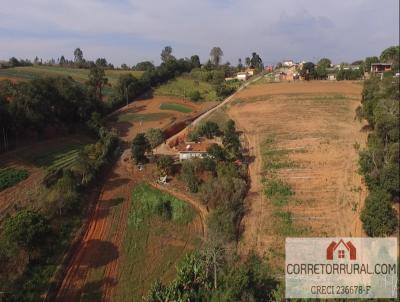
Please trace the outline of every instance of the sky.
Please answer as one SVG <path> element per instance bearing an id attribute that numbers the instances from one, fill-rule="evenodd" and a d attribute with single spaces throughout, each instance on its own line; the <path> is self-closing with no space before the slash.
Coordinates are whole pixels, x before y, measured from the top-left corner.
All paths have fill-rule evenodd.
<path id="1" fill-rule="evenodd" d="M 321 57 L 329 57 L 334 63 L 350 62 L 373 55 L 379 55 L 382 50 L 390 46 L 399 44 L 399 0 L 215 0 L 11 0 L 0 0 L 0 59 L 8 59 L 12 56 L 32 59 L 36 56 L 43 59 L 58 58 L 62 55 L 69 59 L 73 59 L 73 51 L 77 46 L 83 50 L 84 58 L 92 60 L 102 56 L 115 65 L 125 64 L 132 65 L 145 60 L 153 61 L 157 65 L 160 61 L 160 52 L 164 46 L 171 46 L 176 57 L 189 57 L 194 54 L 198 54 L 202 62 L 208 60 L 211 47 L 218 46 L 224 51 L 223 62 L 228 61 L 236 65 L 239 57 L 243 59 L 254 51 L 259 53 L 265 64 L 272 64 L 286 59 L 318 61 Z"/>

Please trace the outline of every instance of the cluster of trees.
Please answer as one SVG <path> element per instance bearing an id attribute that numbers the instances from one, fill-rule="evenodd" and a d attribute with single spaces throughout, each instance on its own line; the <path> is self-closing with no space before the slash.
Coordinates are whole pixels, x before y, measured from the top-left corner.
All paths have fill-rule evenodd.
<path id="1" fill-rule="evenodd" d="M 258 257 L 252 253 L 243 263 L 235 263 L 235 259 L 229 259 L 224 250 L 215 248 L 214 246 L 209 244 L 207 248 L 203 251 L 186 255 L 183 260 L 177 268 L 177 275 L 173 282 L 167 286 L 163 285 L 160 281 L 154 283 L 144 301 L 148 302 L 171 301 L 218 301 L 222 302 L 235 301 L 253 301 L 257 302 L 266 301 L 277 301 L 278 286 L 278 282 L 272 278 L 265 263 Z"/>
<path id="2" fill-rule="evenodd" d="M 51 128 L 72 130 L 77 124 L 85 123 L 90 120 L 94 112 L 103 112 L 103 106 L 99 96 L 97 82 L 93 81 L 89 83 L 85 86 L 69 78 L 63 77 L 58 77 L 54 78 L 40 78 L 25 82 L 14 83 L 10 81 L 0 81 L 0 129 L 3 138 L 0 142 L 0 150 L 8 149 L 14 138 L 28 136 L 35 134 L 42 134 L 47 129 Z"/>
<path id="3" fill-rule="evenodd" d="M 357 109 L 357 116 L 361 119 L 366 119 L 372 131 L 368 134 L 367 149 L 360 151 L 359 171 L 363 174 L 370 193 L 366 199 L 364 208 L 362 209 L 361 216 L 364 229 L 369 236 L 383 236 L 392 234 L 395 230 L 397 226 L 397 214 L 392 205 L 392 200 L 398 200 L 400 196 L 399 161 L 400 114 L 399 109 L 400 94 L 399 89 L 399 79 L 389 78 L 379 79 L 374 77 L 365 81 L 362 96 L 362 106 Z"/>
<path id="4" fill-rule="evenodd" d="M 243 202 L 247 189 L 246 167 L 234 164 L 240 156 L 240 140 L 232 119 L 226 123 L 222 130 L 214 122 L 206 122 L 196 130 L 197 134 L 210 138 L 222 135 L 223 146 L 216 144 L 211 145 L 207 152 L 209 156 L 202 159 L 185 160 L 182 164 L 180 175 L 190 191 L 197 194 L 201 200 L 210 210 L 210 215 L 207 222 L 208 234 L 205 245 L 199 252 L 188 254 L 177 268 L 177 277 L 168 285 L 164 285 L 159 281 L 155 282 L 149 291 L 145 301 L 149 302 L 162 301 L 273 301 L 278 295 L 278 282 L 269 275 L 267 265 L 256 256 L 252 254 L 242 263 L 227 248 L 231 242 L 238 238 L 238 228 L 243 209 Z M 208 175 L 204 181 L 198 176 L 204 174 Z M 166 161 L 168 157 L 159 158 L 159 163 Z"/>

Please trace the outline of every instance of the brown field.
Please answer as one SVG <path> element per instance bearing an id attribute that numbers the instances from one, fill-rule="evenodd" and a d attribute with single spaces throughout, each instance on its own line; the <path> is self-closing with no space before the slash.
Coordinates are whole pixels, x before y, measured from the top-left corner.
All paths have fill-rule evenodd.
<path id="1" fill-rule="evenodd" d="M 123 244 L 127 226 L 127 219 L 131 202 L 131 191 L 134 185 L 142 180 L 155 181 L 154 172 L 147 165 L 144 171 L 138 171 L 129 158 L 128 143 L 124 153 L 106 176 L 100 187 L 100 195 L 95 197 L 95 207 L 88 218 L 83 237 L 72 250 L 71 260 L 67 263 L 64 278 L 56 298 L 57 301 L 73 301 L 81 299 L 90 301 L 94 300 L 110 301 L 116 297 L 122 301 L 126 301 L 123 288 L 129 287 L 129 280 L 120 275 L 122 270 L 138 269 L 134 274 L 143 274 L 141 284 L 136 284 L 134 288 L 140 290 L 143 295 L 154 280 L 154 272 L 161 267 L 171 267 L 158 276 L 165 281 L 173 279 L 175 263 L 163 263 L 164 256 L 162 247 L 174 247 L 182 252 L 178 255 L 183 256 L 183 251 L 192 249 L 192 245 L 185 243 L 204 234 L 204 218 L 201 209 L 194 207 L 197 214 L 192 223 L 178 232 L 168 234 L 162 238 L 155 236 L 148 239 L 148 249 L 145 260 L 141 265 L 133 267 L 123 267 L 133 260 L 126 257 L 130 256 L 125 254 Z M 137 133 L 144 132 L 150 128 L 160 128 L 165 129 L 180 121 L 192 118 L 211 107 L 216 103 L 208 102 L 195 104 L 189 101 L 167 97 L 155 97 L 155 98 L 136 101 L 110 115 L 108 126 L 117 130 L 119 137 L 126 142 L 130 142 Z M 161 103 L 174 103 L 190 107 L 193 111 L 189 113 L 158 109 Z M 179 198 L 184 198 L 188 203 L 193 204 L 189 197 L 182 196 L 179 192 L 169 192 Z M 142 120 L 137 120 L 136 115 L 144 116 Z M 154 115 L 160 113 L 164 115 Z"/>
<path id="2" fill-rule="evenodd" d="M 150 99 L 144 99 L 135 101 L 117 111 L 110 116 L 110 120 L 109 127 L 117 129 L 119 137 L 126 141 L 131 141 L 137 133 L 144 132 L 150 128 L 160 128 L 165 129 L 174 124 L 196 116 L 214 106 L 215 106 L 216 102 L 202 102 L 196 103 L 178 98 L 158 96 Z M 184 113 L 172 110 L 160 110 L 160 105 L 164 103 L 169 103 L 180 104 L 193 110 L 189 113 Z M 129 117 L 131 117 L 132 121 L 129 121 Z M 159 114 L 159 116 L 155 116 L 155 114 Z"/>
<path id="3" fill-rule="evenodd" d="M 367 134 L 361 131 L 363 124 L 354 120 L 355 110 L 360 102 L 362 86 L 358 83 L 344 82 L 313 81 L 307 82 L 253 85 L 239 93 L 227 113 L 236 121 L 239 129 L 243 131 L 245 140 L 254 159 L 250 166 L 251 186 L 247 202 L 248 211 L 243 220 L 243 233 L 239 246 L 241 253 L 245 254 L 252 249 L 256 250 L 259 254 L 271 257 L 278 256 L 275 262 L 283 262 L 284 235 L 278 233 L 276 229 L 280 222 L 276 215 L 276 210 L 292 212 L 291 228 L 292 232 L 287 236 L 364 236 L 359 218 L 359 213 L 365 197 L 366 190 L 357 171 L 358 154 L 353 145 L 357 142 L 362 148 L 365 144 Z M 277 178 L 286 181 L 295 192 L 289 203 L 278 208 L 270 202 L 263 193 L 262 177 L 269 176 L 263 167 L 263 144 L 268 137 L 273 137 L 273 148 L 286 152 L 289 165 L 274 172 Z"/>

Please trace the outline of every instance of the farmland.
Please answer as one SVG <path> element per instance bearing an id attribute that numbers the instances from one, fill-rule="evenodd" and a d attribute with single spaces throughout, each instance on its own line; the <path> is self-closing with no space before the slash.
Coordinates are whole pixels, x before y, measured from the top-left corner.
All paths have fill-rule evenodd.
<path id="1" fill-rule="evenodd" d="M 363 125 L 354 120 L 354 111 L 359 103 L 361 88 L 360 83 L 342 82 L 316 82 L 260 84 L 250 86 L 237 95 L 237 100 L 227 111 L 244 133 L 244 139 L 255 160 L 248 166 L 252 181 L 248 200 L 249 212 L 243 219 L 245 232 L 240 243 L 240 251 L 245 253 L 252 248 L 262 255 L 268 255 L 279 269 L 283 262 L 284 240 L 285 236 L 363 236 L 359 215 L 366 192 L 360 176 L 356 173 L 358 154 L 353 145 L 365 145 L 366 134 L 360 131 Z M 331 223 L 337 220 L 342 223 Z"/>
<path id="2" fill-rule="evenodd" d="M 202 100 L 207 101 L 213 101 L 217 100 L 217 96 L 215 90 L 211 84 L 203 81 L 197 81 L 193 79 L 189 76 L 180 76 L 175 79 L 171 80 L 167 83 L 156 88 L 153 95 L 160 96 L 168 96 L 181 98 L 188 99 L 194 91 L 199 91 Z"/>
<path id="3" fill-rule="evenodd" d="M 12 168 L 7 168 L 3 169 L 0 169 L 0 192 L 7 188 L 11 187 L 21 181 L 25 179 L 29 176 L 28 172 L 25 170 L 19 170 Z"/>
<path id="4" fill-rule="evenodd" d="M 84 82 L 88 80 L 89 70 L 87 69 L 76 68 L 72 68 L 53 66 L 29 66 L 27 67 L 17 67 L 4 69 L 0 69 L 0 79 L 11 79 L 17 81 L 29 80 L 41 77 L 45 77 L 47 76 L 51 77 L 56 76 L 70 76 L 75 80 L 80 82 Z M 106 70 L 105 73 L 109 83 L 113 86 L 117 81 L 119 76 L 123 74 L 131 74 L 138 78 L 144 73 L 140 71 L 124 70 Z"/>

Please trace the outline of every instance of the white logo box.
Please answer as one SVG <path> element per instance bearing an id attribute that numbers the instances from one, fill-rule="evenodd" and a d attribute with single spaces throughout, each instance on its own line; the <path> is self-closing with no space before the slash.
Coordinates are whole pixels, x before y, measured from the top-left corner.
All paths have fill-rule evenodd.
<path id="1" fill-rule="evenodd" d="M 397 298 L 398 254 L 398 247 L 397 238 L 345 238 L 335 237 L 333 238 L 286 238 L 285 282 L 286 298 Z"/>

